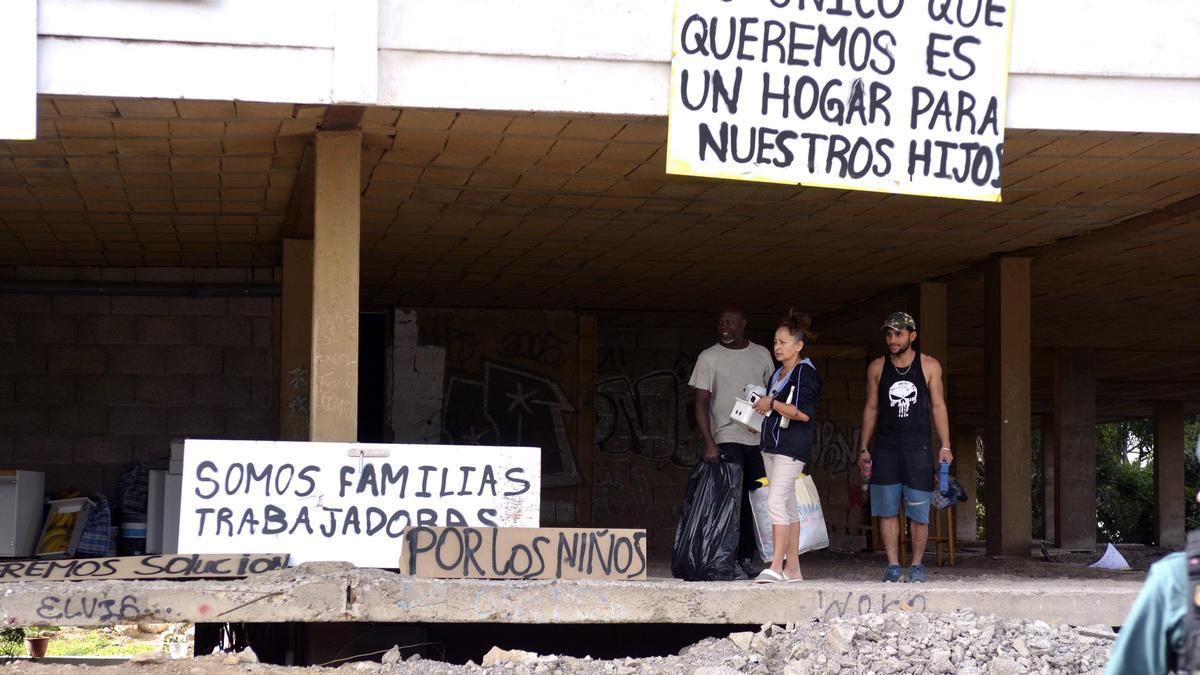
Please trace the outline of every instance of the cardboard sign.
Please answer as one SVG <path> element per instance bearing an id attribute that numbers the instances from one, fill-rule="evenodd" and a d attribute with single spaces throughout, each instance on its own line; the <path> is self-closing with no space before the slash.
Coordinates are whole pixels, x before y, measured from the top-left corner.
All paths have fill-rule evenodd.
<path id="1" fill-rule="evenodd" d="M 405 531 L 406 549 L 400 561 L 400 572 L 414 576 L 436 578 L 506 579 L 580 579 L 645 580 L 647 571 L 646 530 L 575 528 L 531 528 L 413 527 Z"/>
<path id="2" fill-rule="evenodd" d="M 1000 201 L 1000 173 L 1003 147 L 1012 0 L 677 0 L 675 14 L 666 172 L 674 174 L 991 201 Z"/>
<path id="3" fill-rule="evenodd" d="M 288 554 L 251 555 L 247 554 L 231 555 L 157 555 L 125 557 L 27 561 L 0 561 L 0 581 L 65 580 L 69 581 L 100 580 L 201 578 L 240 578 L 284 568 L 288 563 Z"/>
<path id="4" fill-rule="evenodd" d="M 539 523 L 541 451 L 536 448 L 465 446 L 187 440 L 184 447 L 183 482 L 180 509 L 179 546 L 180 553 L 218 553 L 235 550 L 257 553 L 289 551 L 291 564 L 310 561 L 347 561 L 360 566 L 393 567 L 401 554 L 404 530 L 411 526 L 535 526 Z"/>

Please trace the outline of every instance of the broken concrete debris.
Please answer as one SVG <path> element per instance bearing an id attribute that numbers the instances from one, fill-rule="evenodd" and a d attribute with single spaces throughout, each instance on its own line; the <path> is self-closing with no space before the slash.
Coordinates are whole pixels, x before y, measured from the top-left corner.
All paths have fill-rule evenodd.
<path id="1" fill-rule="evenodd" d="M 393 665 L 402 661 L 401 653 L 398 645 L 394 645 L 392 649 L 383 654 L 381 658 L 381 663 L 384 665 Z"/>
<path id="2" fill-rule="evenodd" d="M 490 651 L 485 654 L 482 660 L 483 667 L 511 664 L 527 665 L 538 661 L 538 654 L 520 650 L 505 650 L 495 645 Z"/>
<path id="3" fill-rule="evenodd" d="M 387 663 L 359 661 L 341 666 L 348 671 L 381 673 L 402 672 L 417 675 L 457 675 L 465 673 L 487 673 L 495 675 L 567 675 L 598 673 L 609 675 L 647 675 L 666 672 L 687 675 L 730 675 L 737 673 L 800 675 L 821 675 L 837 673 L 959 673 L 967 675 L 1009 675 L 1064 672 L 1100 675 L 1116 635 L 1106 626 L 1051 625 L 1040 621 L 1008 620 L 961 610 L 948 614 L 890 612 L 780 626 L 768 625 L 757 631 L 734 632 L 727 637 L 710 638 L 688 646 L 675 655 L 663 657 L 627 658 L 609 661 L 550 655 L 495 646 L 482 658 L 482 664 L 453 665 L 428 659 L 400 661 L 398 648 L 386 652 Z M 257 664 L 250 650 L 237 655 L 213 655 L 185 661 L 162 663 L 150 661 L 138 673 L 219 673 L 225 663 L 259 673 L 289 675 L 300 672 L 325 673 L 328 669 L 305 669 Z M 20 672 L 50 673 L 49 668 L 20 664 Z M 52 672 L 83 672 L 75 667 L 54 666 Z M 6 675 L 14 666 L 0 666 L 0 675 Z"/>

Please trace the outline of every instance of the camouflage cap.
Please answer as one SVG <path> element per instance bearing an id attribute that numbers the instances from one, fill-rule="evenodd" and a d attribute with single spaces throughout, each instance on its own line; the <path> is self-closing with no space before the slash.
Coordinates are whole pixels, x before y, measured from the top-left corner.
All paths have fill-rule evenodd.
<path id="1" fill-rule="evenodd" d="M 916 331 L 916 325 L 912 316 L 904 312 L 894 312 L 888 316 L 883 325 L 881 330 L 893 329 L 898 331 L 906 328 L 913 331 Z"/>

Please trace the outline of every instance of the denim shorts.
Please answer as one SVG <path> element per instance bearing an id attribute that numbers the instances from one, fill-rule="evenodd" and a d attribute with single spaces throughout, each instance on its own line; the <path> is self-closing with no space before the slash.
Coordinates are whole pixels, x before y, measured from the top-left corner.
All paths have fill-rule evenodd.
<path id="1" fill-rule="evenodd" d="M 917 523 L 927 524 L 929 520 L 929 514 L 932 495 L 931 491 L 918 490 L 899 483 L 887 485 L 870 484 L 871 516 L 887 518 L 895 517 L 899 514 L 900 500 L 903 495 L 906 517 Z"/>

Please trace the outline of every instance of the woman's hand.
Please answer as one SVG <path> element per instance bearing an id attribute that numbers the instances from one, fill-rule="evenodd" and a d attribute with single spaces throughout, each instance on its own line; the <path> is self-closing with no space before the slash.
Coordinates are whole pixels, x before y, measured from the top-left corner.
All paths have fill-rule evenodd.
<path id="1" fill-rule="evenodd" d="M 753 405 L 754 410 L 760 414 L 767 415 L 771 411 L 774 401 L 772 398 L 764 396 L 758 399 Z"/>

